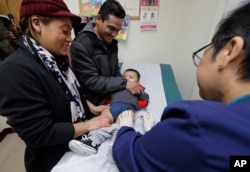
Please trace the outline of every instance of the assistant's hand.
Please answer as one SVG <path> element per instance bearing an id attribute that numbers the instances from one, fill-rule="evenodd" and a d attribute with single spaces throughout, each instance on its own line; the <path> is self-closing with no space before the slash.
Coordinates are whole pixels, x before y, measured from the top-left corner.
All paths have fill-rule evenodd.
<path id="1" fill-rule="evenodd" d="M 133 116 L 128 112 L 130 111 L 126 110 L 124 111 L 120 114 L 118 118 L 120 126 L 124 126 L 133 127 Z"/>
<path id="2" fill-rule="evenodd" d="M 149 131 L 155 124 L 155 122 L 154 117 L 150 111 L 146 111 L 143 115 L 144 124 L 144 128 L 145 132 Z"/>
<path id="3" fill-rule="evenodd" d="M 132 94 L 137 95 L 142 94 L 144 90 L 143 89 L 140 85 L 139 82 L 135 82 L 127 80 L 126 90 L 127 88 Z"/>

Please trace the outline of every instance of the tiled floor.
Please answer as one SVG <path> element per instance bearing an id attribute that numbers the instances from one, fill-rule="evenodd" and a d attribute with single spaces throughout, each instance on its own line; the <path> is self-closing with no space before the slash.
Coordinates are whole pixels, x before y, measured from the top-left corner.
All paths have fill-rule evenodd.
<path id="1" fill-rule="evenodd" d="M 3 172 L 25 172 L 24 163 L 24 153 L 25 145 L 23 141 L 18 137 L 16 133 L 11 133 L 13 134 L 8 134 L 0 144 L 0 171 Z"/>

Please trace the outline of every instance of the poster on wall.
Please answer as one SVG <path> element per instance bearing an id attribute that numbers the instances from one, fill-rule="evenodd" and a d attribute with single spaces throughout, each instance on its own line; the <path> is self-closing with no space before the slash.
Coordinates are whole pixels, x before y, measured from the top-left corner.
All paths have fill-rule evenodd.
<path id="1" fill-rule="evenodd" d="M 105 0 L 79 0 L 80 16 L 82 20 L 82 23 L 90 23 L 88 22 L 95 23 L 96 21 L 96 17 L 100 8 L 102 4 Z M 130 15 L 126 15 L 126 16 L 123 21 L 122 28 L 119 32 L 117 36 L 116 35 L 116 39 L 125 40 L 127 39 L 128 31 L 128 26 L 130 17 L 131 19 Z M 123 1 L 121 0 L 117 0 L 120 1 L 121 1 L 120 3 L 124 6 L 125 4 L 125 7 L 127 3 L 127 9 L 128 7 L 128 2 L 130 1 L 126 1 L 126 3 L 121 3 Z M 139 3 L 138 4 L 138 9 L 139 7 Z M 138 14 L 134 14 L 132 15 L 137 15 Z M 134 0 L 132 1 L 136 2 Z M 137 1 L 139 2 L 139 0 Z M 137 16 L 133 16 L 135 17 Z M 131 3 L 130 4 L 131 6 Z"/>
<path id="2" fill-rule="evenodd" d="M 157 29 L 158 13 L 159 4 L 159 0 L 141 0 L 141 4 L 140 19 L 140 30 L 155 30 Z"/>
<path id="3" fill-rule="evenodd" d="M 79 0 L 79 9 L 81 14 L 93 15 L 97 15 L 102 3 L 102 0 Z"/>
<path id="4" fill-rule="evenodd" d="M 126 16 L 123 21 L 122 28 L 119 32 L 117 36 L 116 35 L 116 39 L 125 40 L 127 39 L 128 31 L 129 20 L 129 16 Z"/>
<path id="5" fill-rule="evenodd" d="M 78 0 L 79 6 L 79 10 L 81 14 L 88 15 L 97 15 L 99 10 L 101 6 L 106 0 Z M 126 12 L 126 15 L 128 15 L 130 19 L 139 19 L 140 11 L 140 0 L 117 0 L 123 7 Z"/>

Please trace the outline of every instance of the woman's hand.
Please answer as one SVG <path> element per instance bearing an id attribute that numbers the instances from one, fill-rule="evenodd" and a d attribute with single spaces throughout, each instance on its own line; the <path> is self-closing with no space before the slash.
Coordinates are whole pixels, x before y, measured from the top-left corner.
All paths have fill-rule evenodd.
<path id="1" fill-rule="evenodd" d="M 81 136 L 81 135 L 86 133 L 90 131 L 98 129 L 102 127 L 107 127 L 111 126 L 112 121 L 111 123 L 110 117 L 106 116 L 99 116 L 95 117 L 87 121 L 83 122 L 81 122 L 73 124 L 75 131 L 74 138 Z"/>
<path id="2" fill-rule="evenodd" d="M 92 113 L 96 115 L 100 115 L 103 110 L 108 109 L 111 107 L 108 105 L 100 105 L 98 106 L 94 106 L 94 107 L 91 111 Z"/>
<path id="3" fill-rule="evenodd" d="M 108 109 L 111 107 L 108 105 L 103 105 L 95 106 L 94 104 L 87 100 L 87 103 L 90 109 L 91 113 L 95 114 L 96 115 L 100 115 L 101 113 L 104 109 Z"/>
<path id="4" fill-rule="evenodd" d="M 97 116 L 99 117 L 95 117 L 87 121 L 88 129 L 90 131 L 98 129 L 102 127 L 107 127 L 111 126 L 112 122 L 109 117 L 105 116 Z"/>

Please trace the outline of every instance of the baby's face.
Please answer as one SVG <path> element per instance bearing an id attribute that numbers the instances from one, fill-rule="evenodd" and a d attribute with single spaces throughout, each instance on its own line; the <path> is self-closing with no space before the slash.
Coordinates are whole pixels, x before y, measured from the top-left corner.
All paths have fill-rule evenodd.
<path id="1" fill-rule="evenodd" d="M 138 82 L 138 78 L 136 73 L 132 71 L 128 71 L 124 73 L 124 77 L 128 80 L 131 81 Z"/>

